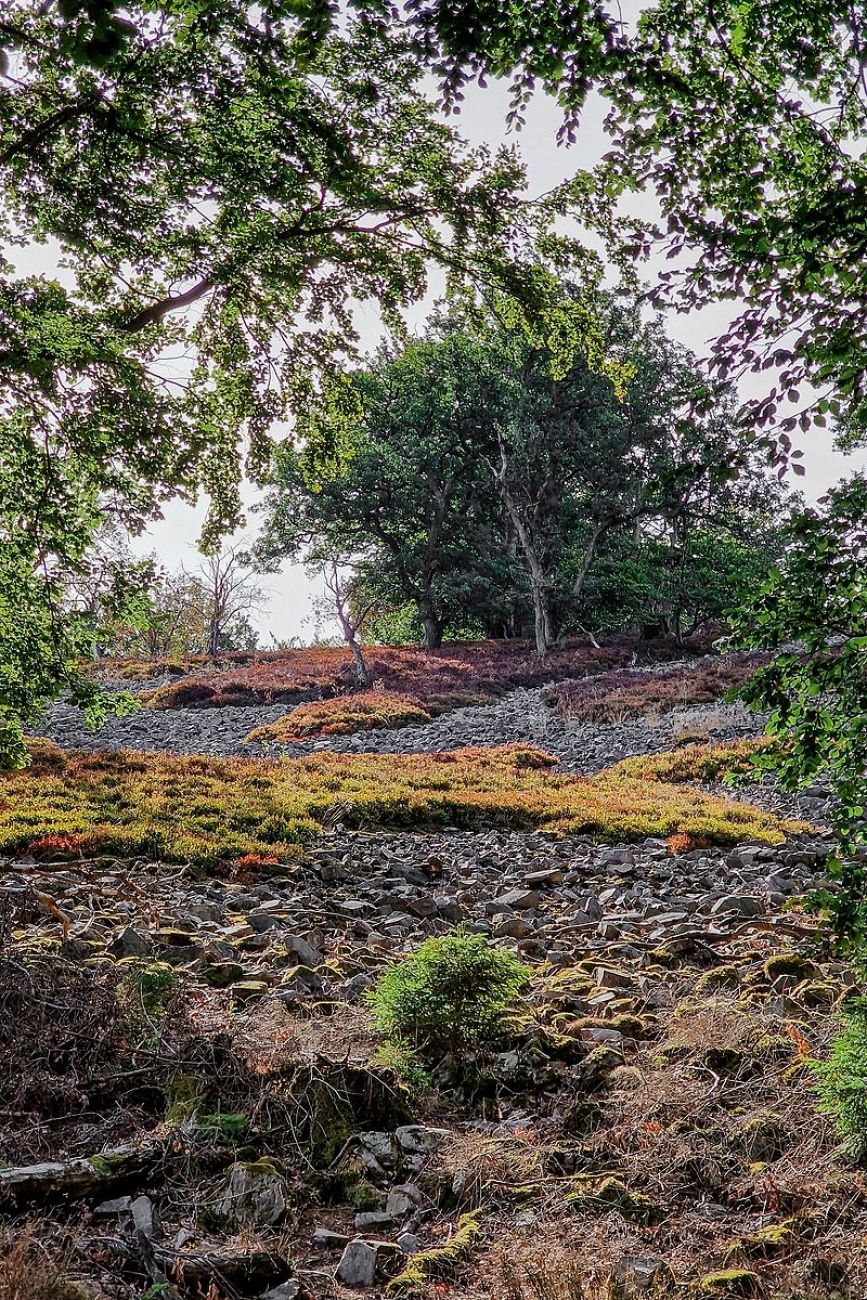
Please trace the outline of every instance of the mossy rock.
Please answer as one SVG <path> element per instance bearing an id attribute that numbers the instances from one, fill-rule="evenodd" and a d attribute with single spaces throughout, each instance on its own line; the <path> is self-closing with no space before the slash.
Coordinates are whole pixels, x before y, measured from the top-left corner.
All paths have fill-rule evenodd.
<path id="1" fill-rule="evenodd" d="M 773 1064 L 780 1063 L 790 1060 L 797 1051 L 796 1043 L 789 1035 L 783 1034 L 767 1033 L 758 1037 L 753 1046 L 752 1053 L 754 1060 L 759 1061 L 764 1064 Z"/>
<path id="2" fill-rule="evenodd" d="M 242 980 L 232 984 L 232 997 L 235 1002 L 243 1004 L 248 1004 L 259 1000 L 267 994 L 269 985 L 264 981 L 258 980 Z"/>
<path id="3" fill-rule="evenodd" d="M 612 1070 L 608 1077 L 607 1086 L 612 1090 L 634 1092 L 641 1088 L 644 1082 L 644 1077 L 640 1069 L 635 1066 L 624 1064 Z"/>
<path id="4" fill-rule="evenodd" d="M 658 1023 L 654 1017 L 640 1016 L 633 1013 L 617 1014 L 607 1022 L 609 1027 L 615 1029 L 626 1037 L 638 1040 L 646 1040 L 652 1038 L 657 1031 Z"/>
<path id="5" fill-rule="evenodd" d="M 605 1087 L 611 1071 L 624 1064 L 623 1056 L 621 1051 L 607 1045 L 600 1045 L 591 1050 L 581 1063 L 580 1070 L 582 1082 L 589 1092 L 596 1091 Z"/>
<path id="6" fill-rule="evenodd" d="M 716 1073 L 728 1074 L 740 1069 L 747 1058 L 745 1053 L 741 1049 L 725 1044 L 708 1045 L 700 1054 L 701 1063 Z"/>
<path id="7" fill-rule="evenodd" d="M 739 1145 L 750 1161 L 765 1163 L 775 1161 L 781 1157 L 790 1144 L 790 1133 L 785 1121 L 777 1114 L 767 1111 L 761 1111 L 750 1116 L 738 1131 L 737 1137 Z"/>
<path id="8" fill-rule="evenodd" d="M 357 1180 L 346 1184 L 346 1199 L 356 1211 L 372 1211 L 384 1209 L 386 1198 L 385 1193 L 376 1187 L 367 1179 L 359 1176 Z"/>
<path id="9" fill-rule="evenodd" d="M 699 994 L 711 992 L 721 989 L 735 989 L 740 987 L 741 981 L 741 975 L 737 967 L 732 964 L 724 964 L 703 973 L 696 982 L 695 991 Z"/>
<path id="10" fill-rule="evenodd" d="M 813 961 L 794 951 L 785 951 L 770 956 L 763 964 L 763 972 L 766 978 L 772 981 L 781 976 L 790 976 L 799 981 L 818 978 L 821 972 L 819 968 Z"/>
<path id="11" fill-rule="evenodd" d="M 701 1297 L 713 1297 L 717 1300 L 760 1300 L 767 1295 L 767 1289 L 759 1275 L 748 1269 L 730 1268 L 706 1274 L 698 1283 L 698 1290 Z"/>
<path id="12" fill-rule="evenodd" d="M 567 1202 L 573 1209 L 584 1210 L 615 1209 L 629 1220 L 648 1225 L 660 1222 L 664 1217 L 665 1211 L 648 1196 L 632 1191 L 618 1178 L 611 1176 L 605 1178 L 591 1192 L 583 1183 L 579 1183 L 578 1188 L 567 1195 Z"/>
<path id="13" fill-rule="evenodd" d="M 832 1008 L 838 1001 L 841 991 L 840 985 L 832 981 L 826 980 L 805 980 L 792 991 L 792 998 L 802 1005 L 808 1008 Z"/>
<path id="14" fill-rule="evenodd" d="M 244 969 L 240 964 L 229 961 L 221 961 L 207 966 L 202 973 L 203 980 L 215 988 L 225 988 L 243 979 Z"/>
<path id="15" fill-rule="evenodd" d="M 738 1258 L 745 1258 L 749 1260 L 760 1260 L 771 1259 L 790 1250 L 797 1240 L 797 1234 L 794 1219 L 790 1218 L 779 1223 L 768 1225 L 754 1233 L 745 1235 L 733 1242 L 726 1252 L 726 1265 L 731 1264 Z"/>
<path id="16" fill-rule="evenodd" d="M 693 1049 L 686 1045 L 670 1042 L 661 1045 L 653 1058 L 653 1064 L 664 1066 L 675 1064 L 688 1060 L 693 1053 Z"/>
<path id="17" fill-rule="evenodd" d="M 450 1240 L 443 1246 L 420 1252 L 412 1256 L 404 1269 L 387 1284 L 384 1295 L 400 1300 L 423 1300 L 431 1294 L 431 1283 L 438 1279 L 449 1278 L 464 1259 L 469 1255 L 480 1231 L 480 1211 L 475 1211 L 461 1216 Z"/>

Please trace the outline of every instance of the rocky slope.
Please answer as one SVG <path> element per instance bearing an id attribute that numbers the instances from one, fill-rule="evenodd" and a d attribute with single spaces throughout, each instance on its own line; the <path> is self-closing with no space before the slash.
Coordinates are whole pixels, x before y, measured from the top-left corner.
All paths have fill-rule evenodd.
<path id="1" fill-rule="evenodd" d="M 365 832 L 334 825 L 300 863 L 221 879 L 147 860 L 7 861 L 0 878 L 0 1215 L 22 1244 L 4 1259 L 28 1279 L 27 1300 L 202 1300 L 452 1296 L 464 1300 L 635 1300 L 643 1296 L 823 1300 L 867 1294 L 867 1189 L 816 1111 L 803 1059 L 827 1042 L 834 1010 L 852 991 L 847 969 L 824 953 L 796 900 L 819 880 L 827 850 L 821 789 L 783 805 L 816 822 L 817 832 L 781 846 L 674 850 L 662 840 L 617 845 L 518 831 Z M 388 962 L 458 923 L 514 950 L 533 972 L 521 1014 L 492 1052 L 461 1071 L 435 1064 L 419 1079 L 372 1032 L 364 994 Z M 425 749 L 532 739 L 576 770 L 592 770 L 627 754 L 663 751 L 687 733 L 721 739 L 750 733 L 756 722 L 737 709 L 717 705 L 625 724 L 573 727 L 557 722 L 538 691 L 517 691 L 492 705 L 444 716 L 428 726 L 328 742 L 333 749 Z M 242 734 L 283 709 L 138 713 L 91 742 L 214 753 L 242 752 Z M 70 715 L 59 709 L 47 729 L 61 744 L 79 743 Z M 60 1261 L 41 1292 L 34 1280 L 47 1259 Z M 750 790 L 749 798 L 780 804 L 772 789 Z"/>

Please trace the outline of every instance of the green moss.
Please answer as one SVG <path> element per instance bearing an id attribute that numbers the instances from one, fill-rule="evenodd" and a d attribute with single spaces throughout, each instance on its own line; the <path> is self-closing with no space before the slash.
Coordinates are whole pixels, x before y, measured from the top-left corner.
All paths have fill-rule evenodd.
<path id="1" fill-rule="evenodd" d="M 841 988 L 837 983 L 827 980 L 805 980 L 792 991 L 792 997 L 804 1006 L 810 1008 L 829 1008 L 834 1006 L 840 996 Z"/>
<path id="2" fill-rule="evenodd" d="M 470 1252 L 480 1231 L 480 1210 L 461 1216 L 455 1232 L 447 1244 L 412 1256 L 406 1267 L 387 1284 L 385 1296 L 396 1297 L 400 1300 L 421 1300 L 430 1294 L 429 1282 L 438 1278 L 448 1277 L 456 1267 Z"/>
<path id="3" fill-rule="evenodd" d="M 346 1192 L 347 1199 L 356 1211 L 372 1211 L 381 1209 L 385 1201 L 384 1194 L 366 1179 L 360 1178 L 347 1187 Z"/>
<path id="4" fill-rule="evenodd" d="M 764 962 L 763 969 L 764 974 L 770 981 L 782 976 L 792 976 L 799 980 L 815 978 L 820 974 L 819 969 L 814 962 L 793 951 L 786 951 L 772 955 Z"/>
<path id="5" fill-rule="evenodd" d="M 567 1202 L 574 1208 L 580 1210 L 591 1210 L 601 1208 L 612 1208 L 617 1210 L 626 1218 L 640 1223 L 649 1224 L 658 1223 L 664 1216 L 664 1210 L 648 1196 L 630 1190 L 619 1178 L 610 1176 L 602 1180 L 594 1190 L 587 1190 L 587 1186 L 580 1182 L 578 1188 L 567 1195 Z"/>
<path id="6" fill-rule="evenodd" d="M 750 1260 L 757 1259 L 770 1259 L 792 1247 L 798 1236 L 794 1228 L 795 1220 L 790 1218 L 780 1223 L 768 1225 L 754 1233 L 746 1235 L 736 1240 L 726 1251 L 726 1264 L 736 1257 L 743 1256 Z"/>
<path id="7" fill-rule="evenodd" d="M 695 991 L 700 994 L 726 988 L 732 989 L 740 986 L 741 977 L 737 967 L 731 964 L 725 964 L 705 972 L 696 980 Z"/>
<path id="8" fill-rule="evenodd" d="M 699 1283 L 699 1291 L 702 1296 L 717 1297 L 721 1300 L 750 1300 L 754 1297 L 758 1299 L 766 1294 L 766 1289 L 760 1277 L 750 1269 L 730 1268 L 706 1274 Z"/>

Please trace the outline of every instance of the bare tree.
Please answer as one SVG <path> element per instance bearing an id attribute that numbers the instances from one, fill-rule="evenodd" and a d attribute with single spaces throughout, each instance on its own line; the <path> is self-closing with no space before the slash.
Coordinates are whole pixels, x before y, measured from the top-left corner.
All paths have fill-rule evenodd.
<path id="1" fill-rule="evenodd" d="M 350 608 L 349 599 L 350 595 L 349 582 L 341 576 L 340 566 L 337 558 L 333 558 L 323 565 L 322 572 L 326 589 L 329 595 L 345 641 L 352 655 L 355 683 L 360 688 L 367 688 L 372 684 L 372 678 L 364 658 L 359 638 L 359 631 L 371 609 L 372 602 L 353 612 Z"/>
<path id="2" fill-rule="evenodd" d="M 261 608 L 265 594 L 256 581 L 248 550 L 235 546 L 206 556 L 196 573 L 190 576 L 202 584 L 206 598 L 207 622 L 206 637 L 207 653 L 212 657 L 217 655 L 233 626 L 249 620 L 250 616 Z"/>

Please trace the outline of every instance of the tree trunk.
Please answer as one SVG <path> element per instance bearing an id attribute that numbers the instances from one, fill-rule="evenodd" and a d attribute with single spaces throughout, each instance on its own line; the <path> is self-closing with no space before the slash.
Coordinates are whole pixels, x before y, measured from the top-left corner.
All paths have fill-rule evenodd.
<path id="1" fill-rule="evenodd" d="M 608 528 L 607 524 L 599 523 L 594 526 L 593 531 L 584 552 L 584 556 L 573 586 L 572 597 L 577 600 L 581 596 L 601 539 Z"/>
<path id="2" fill-rule="evenodd" d="M 544 575 L 534 564 L 530 574 L 532 598 L 534 613 L 534 635 L 536 652 L 542 657 L 546 654 L 551 642 L 550 611 Z"/>
<path id="3" fill-rule="evenodd" d="M 426 650 L 433 650 L 438 649 L 442 646 L 443 630 L 442 621 L 431 615 L 422 618 L 423 626 L 422 648 Z"/>
<path id="4" fill-rule="evenodd" d="M 426 650 L 432 650 L 441 648 L 445 619 L 436 614 L 432 599 L 427 595 L 418 600 L 418 612 L 423 625 L 422 648 Z"/>
<path id="5" fill-rule="evenodd" d="M 353 661 L 355 680 L 357 686 L 361 689 L 368 688 L 371 684 L 371 677 L 359 643 L 357 637 L 347 638 Z"/>

